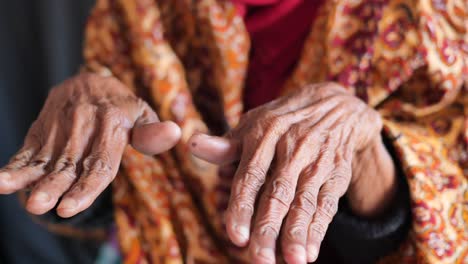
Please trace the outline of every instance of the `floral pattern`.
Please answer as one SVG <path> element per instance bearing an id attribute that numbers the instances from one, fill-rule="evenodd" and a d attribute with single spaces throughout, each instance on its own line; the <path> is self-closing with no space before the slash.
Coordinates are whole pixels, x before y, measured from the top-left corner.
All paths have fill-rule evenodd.
<path id="1" fill-rule="evenodd" d="M 84 53 L 86 70 L 117 77 L 136 93 L 153 105 L 162 120 L 174 120 L 182 129 L 182 140 L 172 152 L 153 157 L 144 156 L 128 146 L 123 158 L 121 170 L 114 184 L 115 216 L 124 263 L 239 263 L 248 261 L 245 250 L 230 245 L 225 233 L 222 213 L 229 195 L 230 178 L 218 176 L 217 168 L 191 156 L 187 148 L 188 137 L 198 131 L 219 134 L 236 125 L 242 112 L 242 88 L 248 62 L 249 40 L 241 18 L 229 1 L 199 0 L 164 1 L 160 0 L 98 0 L 87 24 Z M 468 3 L 464 0 L 328 0 L 321 6 L 295 69 L 284 88 L 285 93 L 308 83 L 336 80 L 381 112 L 385 120 L 385 134 L 392 140 L 409 184 L 412 202 L 413 222 L 409 236 L 398 251 L 382 259 L 381 263 L 468 263 Z"/>

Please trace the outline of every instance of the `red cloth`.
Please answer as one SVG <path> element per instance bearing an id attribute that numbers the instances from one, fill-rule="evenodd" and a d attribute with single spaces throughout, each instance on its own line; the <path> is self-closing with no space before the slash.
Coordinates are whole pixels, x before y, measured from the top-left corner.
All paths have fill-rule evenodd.
<path id="1" fill-rule="evenodd" d="M 281 88 L 287 78 L 291 73 L 300 55 L 304 41 L 309 32 L 318 8 L 323 0 L 231 0 L 237 7 L 239 12 L 243 17 L 252 42 L 250 61 L 246 82 L 246 87 L 244 97 L 246 109 L 252 108 L 270 101 L 278 96 Z"/>

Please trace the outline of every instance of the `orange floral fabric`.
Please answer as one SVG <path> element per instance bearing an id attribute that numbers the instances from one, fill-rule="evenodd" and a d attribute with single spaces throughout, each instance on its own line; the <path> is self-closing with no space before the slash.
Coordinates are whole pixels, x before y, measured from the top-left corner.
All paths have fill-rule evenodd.
<path id="1" fill-rule="evenodd" d="M 121 250 L 125 263 L 239 263 L 248 261 L 245 249 L 237 248 L 230 244 L 224 231 L 222 213 L 229 195 L 230 179 L 218 176 L 217 168 L 191 156 L 187 147 L 188 138 L 195 132 L 210 132 L 219 134 L 236 125 L 242 112 L 242 91 L 248 59 L 249 39 L 242 21 L 229 1 L 199 0 L 164 1 L 160 0 L 98 0 L 87 24 L 84 54 L 87 70 L 118 78 L 137 94 L 152 104 L 162 120 L 172 120 L 182 127 L 182 140 L 172 152 L 152 157 L 144 156 L 128 146 L 123 157 L 121 169 L 113 185 L 115 213 Z M 464 0 L 329 0 L 321 7 L 294 72 L 284 88 L 285 93 L 308 83 L 330 80 L 339 82 L 380 111 L 385 119 L 385 132 L 393 141 L 409 184 L 412 202 L 413 223 L 409 236 L 399 251 L 382 259 L 383 263 L 468 263 L 468 257 L 468 85 L 468 3 Z"/>

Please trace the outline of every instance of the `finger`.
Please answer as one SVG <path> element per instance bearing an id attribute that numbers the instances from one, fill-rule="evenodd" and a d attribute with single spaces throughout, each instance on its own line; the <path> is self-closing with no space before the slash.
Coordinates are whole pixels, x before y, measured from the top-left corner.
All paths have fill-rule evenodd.
<path id="1" fill-rule="evenodd" d="M 318 207 L 308 230 L 307 249 L 307 261 L 312 262 L 317 259 L 321 244 L 325 236 L 327 229 L 338 209 L 338 204 L 340 197 L 344 195 L 349 184 L 349 174 L 351 173 L 350 166 L 339 165 L 333 173 L 332 178 L 325 183 L 319 191 L 318 202 Z"/>
<path id="2" fill-rule="evenodd" d="M 250 235 L 250 225 L 254 209 L 256 198 L 259 191 L 265 180 L 266 174 L 272 161 L 277 140 L 276 135 L 267 135 L 257 143 L 249 142 L 250 146 L 244 145 L 242 152 L 240 163 L 233 180 L 231 189 L 231 193 L 226 214 L 226 225 L 228 235 L 234 244 L 238 246 L 245 246 L 248 242 Z M 248 142 L 248 140 L 243 141 Z"/>
<path id="3" fill-rule="evenodd" d="M 288 212 L 295 193 L 299 174 L 309 165 L 311 161 L 317 160 L 321 155 L 325 161 L 335 149 L 336 141 L 333 137 L 323 133 L 334 124 L 342 111 L 334 109 L 318 119 L 311 119 L 299 124 L 293 125 L 289 131 L 283 136 L 278 145 L 277 154 L 279 163 L 274 174 L 262 195 L 258 209 L 252 239 L 249 247 L 250 253 L 253 259 L 260 258 L 264 258 L 258 254 L 265 251 L 275 252 L 276 241 L 276 237 L 271 237 L 271 234 L 278 234 L 280 230 L 284 218 Z M 296 244 L 290 250 L 294 250 L 294 256 L 293 260 L 297 259 L 301 263 L 305 262 L 306 257 L 304 245 Z M 264 232 L 270 228 L 271 232 Z M 323 181 L 322 177 L 319 181 Z"/>
<path id="4" fill-rule="evenodd" d="M 175 146 L 178 142 L 181 136 L 181 131 L 179 127 L 174 122 L 168 121 L 166 122 L 158 122 L 146 124 L 135 127 L 132 131 L 132 136 L 131 143 L 133 147 L 139 151 L 148 155 L 155 155 L 161 153 L 170 149 Z"/>
<path id="5" fill-rule="evenodd" d="M 283 255 L 287 263 L 305 263 L 307 258 L 306 254 L 307 238 L 308 228 L 311 222 L 317 206 L 317 197 L 320 187 L 323 183 L 325 178 L 331 174 L 333 166 L 332 165 L 335 148 L 330 142 L 333 142 L 328 138 L 314 163 L 303 170 L 299 178 L 296 195 L 292 203 L 282 230 L 282 249 Z"/>
<path id="6" fill-rule="evenodd" d="M 103 112 L 99 118 L 101 126 L 98 137 L 94 143 L 90 154 L 83 162 L 83 171 L 78 180 L 64 196 L 57 209 L 58 214 L 63 217 L 70 217 L 88 208 L 97 197 L 110 183 L 114 179 L 119 167 L 122 155 L 125 147 L 128 141 L 128 127 L 122 126 L 126 121 L 126 115 L 122 113 L 120 109 L 110 107 Z"/>
<path id="7" fill-rule="evenodd" d="M 0 194 L 9 194 L 17 190 L 13 181 L 13 177 L 17 177 L 17 171 L 25 167 L 31 160 L 35 156 L 39 149 L 39 144 L 29 145 L 25 145 L 10 161 L 5 167 L 0 170 Z"/>
<path id="8" fill-rule="evenodd" d="M 289 166 L 288 162 L 281 162 L 275 172 L 272 178 L 268 183 L 261 196 L 257 210 L 253 229 L 249 246 L 249 250 L 251 258 L 254 262 L 266 262 L 270 263 L 275 260 L 274 256 L 276 246 L 276 242 L 280 231 L 283 220 L 288 211 L 294 196 L 298 176 L 303 167 L 302 163 Z M 305 260 L 305 249 L 304 252 L 295 252 L 302 255 Z"/>
<path id="9" fill-rule="evenodd" d="M 61 155 L 57 160 L 54 166 L 54 170 L 38 182 L 32 191 L 27 203 L 26 207 L 29 212 L 35 214 L 42 214 L 52 209 L 56 204 L 59 199 L 71 186 L 77 180 L 77 164 L 82 158 L 84 154 L 89 148 L 90 144 L 89 140 L 94 132 L 96 107 L 91 105 L 81 105 L 75 109 L 72 124 L 69 130 L 70 135 L 68 140 Z"/>
<path id="10" fill-rule="evenodd" d="M 3 167 L 0 171 L 0 194 L 8 194 L 15 191 L 10 187 L 11 183 L 11 172 L 22 168 L 27 165 L 40 149 L 40 139 L 39 135 L 40 131 L 40 126 L 37 120 L 32 125 L 27 134 L 22 148 L 12 157 L 8 164 Z"/>
<path id="11" fill-rule="evenodd" d="M 25 163 L 26 159 L 29 159 L 26 165 L 14 170 L 7 170 L 0 175 L 1 179 L 0 190 L 1 194 L 9 194 L 24 188 L 31 184 L 45 174 L 49 164 L 53 158 L 54 150 L 56 143 L 58 125 L 57 123 L 53 123 L 47 136 L 45 143 L 36 154 L 32 158 L 27 157 L 22 159 L 21 163 Z M 30 148 L 34 151 L 39 144 L 33 143 L 35 145 Z M 19 162 L 13 166 L 19 166 Z"/>
<path id="12" fill-rule="evenodd" d="M 289 129 L 291 125 L 299 121 L 304 117 L 302 110 L 294 113 L 289 113 L 283 116 L 268 116 L 264 117 L 262 123 L 256 124 L 257 128 L 251 129 L 248 134 L 239 133 L 232 137 L 238 140 L 240 136 L 243 136 L 242 141 L 241 159 L 232 183 L 231 192 L 228 207 L 226 211 L 226 224 L 228 236 L 236 246 L 244 246 L 248 243 L 250 236 L 250 227 L 257 195 L 264 182 L 275 153 L 277 143 L 281 136 Z"/>
<path id="13" fill-rule="evenodd" d="M 229 139 L 221 137 L 210 136 L 205 134 L 194 134 L 189 140 L 189 146 L 191 151 L 193 155 L 206 161 L 214 164 L 223 165 L 227 164 L 232 163 L 239 160 L 240 154 L 240 145 L 238 141 L 234 139 Z"/>
<path id="14" fill-rule="evenodd" d="M 310 124 L 317 123 L 328 125 L 338 116 L 344 112 L 343 107 L 336 107 L 343 104 L 343 98 L 338 97 L 327 100 L 319 100 L 316 105 L 302 108 L 295 111 L 291 111 L 281 116 L 277 116 L 270 111 L 263 115 L 261 119 L 257 119 L 254 125 L 262 129 L 251 129 L 249 134 L 239 133 L 242 137 L 242 153 L 239 168 L 233 182 L 229 205 L 226 214 L 227 233 L 234 244 L 241 246 L 245 246 L 249 239 L 250 225 L 253 213 L 254 204 L 259 190 L 265 180 L 266 174 L 272 162 L 278 140 L 292 125 L 305 120 Z M 287 111 L 292 110 L 288 108 Z"/>
<path id="15" fill-rule="evenodd" d="M 300 121 L 307 121 L 296 125 L 301 130 L 308 129 L 312 132 L 304 138 L 306 141 L 315 140 L 323 138 L 320 131 L 322 131 L 331 125 L 343 112 L 342 108 L 333 108 L 341 102 L 337 101 L 330 104 L 324 104 L 323 106 L 331 111 L 320 112 L 316 108 L 308 109 L 303 109 L 280 117 L 276 117 L 269 121 L 267 126 L 262 128 L 264 135 L 261 137 L 248 135 L 244 137 L 243 144 L 242 154 L 239 168 L 233 181 L 232 191 L 228 208 L 226 212 L 226 216 L 227 232 L 231 240 L 238 246 L 245 246 L 249 240 L 250 228 L 254 205 L 258 191 L 263 184 L 274 155 L 279 137 L 283 135 L 294 124 Z M 303 119 L 312 113 L 320 114 L 309 119 Z M 279 160 L 285 159 L 284 151 L 280 151 Z M 313 160 L 309 153 L 308 159 Z"/>
<path id="16" fill-rule="evenodd" d="M 278 144 L 277 155 L 279 155 L 278 161 L 278 165 L 261 198 L 259 204 L 252 237 L 250 245 L 250 253 L 253 259 L 258 259 L 265 258 L 260 253 L 266 251 L 275 252 L 276 242 L 284 218 L 288 212 L 295 193 L 299 175 L 306 167 L 310 162 L 310 160 L 315 160 L 319 152 L 320 148 L 314 148 L 314 144 L 323 145 L 320 134 L 320 127 L 323 125 L 318 125 L 316 130 L 311 130 L 309 123 L 302 123 L 294 126 L 284 135 Z M 305 252 L 305 247 L 299 247 L 297 246 L 293 248 L 295 257 L 302 263 L 305 262 L 306 257 Z"/>

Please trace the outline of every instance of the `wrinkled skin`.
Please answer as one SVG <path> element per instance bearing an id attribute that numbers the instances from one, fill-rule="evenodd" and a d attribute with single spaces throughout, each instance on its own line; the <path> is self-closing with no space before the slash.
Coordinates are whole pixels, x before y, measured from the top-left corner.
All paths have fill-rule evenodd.
<path id="1" fill-rule="evenodd" d="M 40 114 L 29 130 L 22 148 L 0 172 L 0 194 L 7 194 L 26 188 L 32 189 L 27 204 L 27 210 L 34 214 L 42 214 L 52 209 L 59 202 L 57 209 L 58 214 L 63 217 L 70 217 L 86 209 L 116 176 L 124 149 L 129 141 L 136 149 L 148 154 L 155 154 L 168 150 L 176 144 L 181 134 L 178 126 L 171 122 L 159 122 L 157 115 L 146 103 L 132 94 L 128 88 L 114 78 L 107 78 L 89 74 L 81 74 L 52 89 Z"/>
<path id="2" fill-rule="evenodd" d="M 303 263 L 315 260 L 327 228 L 337 210 L 338 199 L 346 193 L 351 207 L 357 215 L 372 217 L 382 212 L 390 201 L 395 189 L 395 179 L 393 163 L 381 141 L 380 134 L 382 123 L 377 113 L 337 84 L 319 84 L 303 88 L 295 94 L 277 100 L 246 113 L 238 126 L 222 138 L 199 134 L 191 138 L 192 152 L 198 157 L 220 165 L 224 173 L 235 172 L 229 205 L 226 215 L 228 235 L 235 244 L 249 247 L 253 261 L 257 263 L 274 263 L 275 244 L 280 235 L 283 254 L 288 263 Z M 115 177 L 125 146 L 129 143 L 139 151 L 151 155 L 160 153 L 173 147 L 180 138 L 180 128 L 172 122 L 159 122 L 157 115 L 145 102 L 134 96 L 120 81 L 91 74 L 81 74 L 52 89 L 38 118 L 30 128 L 22 148 L 0 172 L 0 194 L 7 194 L 24 189 L 32 190 L 27 202 L 27 210 L 34 214 L 43 214 L 58 205 L 57 212 L 61 217 L 70 217 L 86 209 Z"/>
<path id="3" fill-rule="evenodd" d="M 339 199 L 346 193 L 351 207 L 356 214 L 367 217 L 377 216 L 390 201 L 395 190 L 395 180 L 394 165 L 382 142 L 381 135 L 382 122 L 378 113 L 340 86 L 332 83 L 326 83 L 306 87 L 289 96 L 277 100 L 250 111 L 243 116 L 238 127 L 229 132 L 226 137 L 222 138 L 199 134 L 191 138 L 192 152 L 197 156 L 210 162 L 222 165 L 223 171 L 229 170 L 233 163 L 239 162 L 233 181 L 228 209 L 226 213 L 227 231 L 231 240 L 238 246 L 248 246 L 253 263 L 274 263 L 276 240 L 281 238 L 280 243 L 285 260 L 289 263 L 303 263 L 315 261 L 328 226 L 337 211 Z"/>

